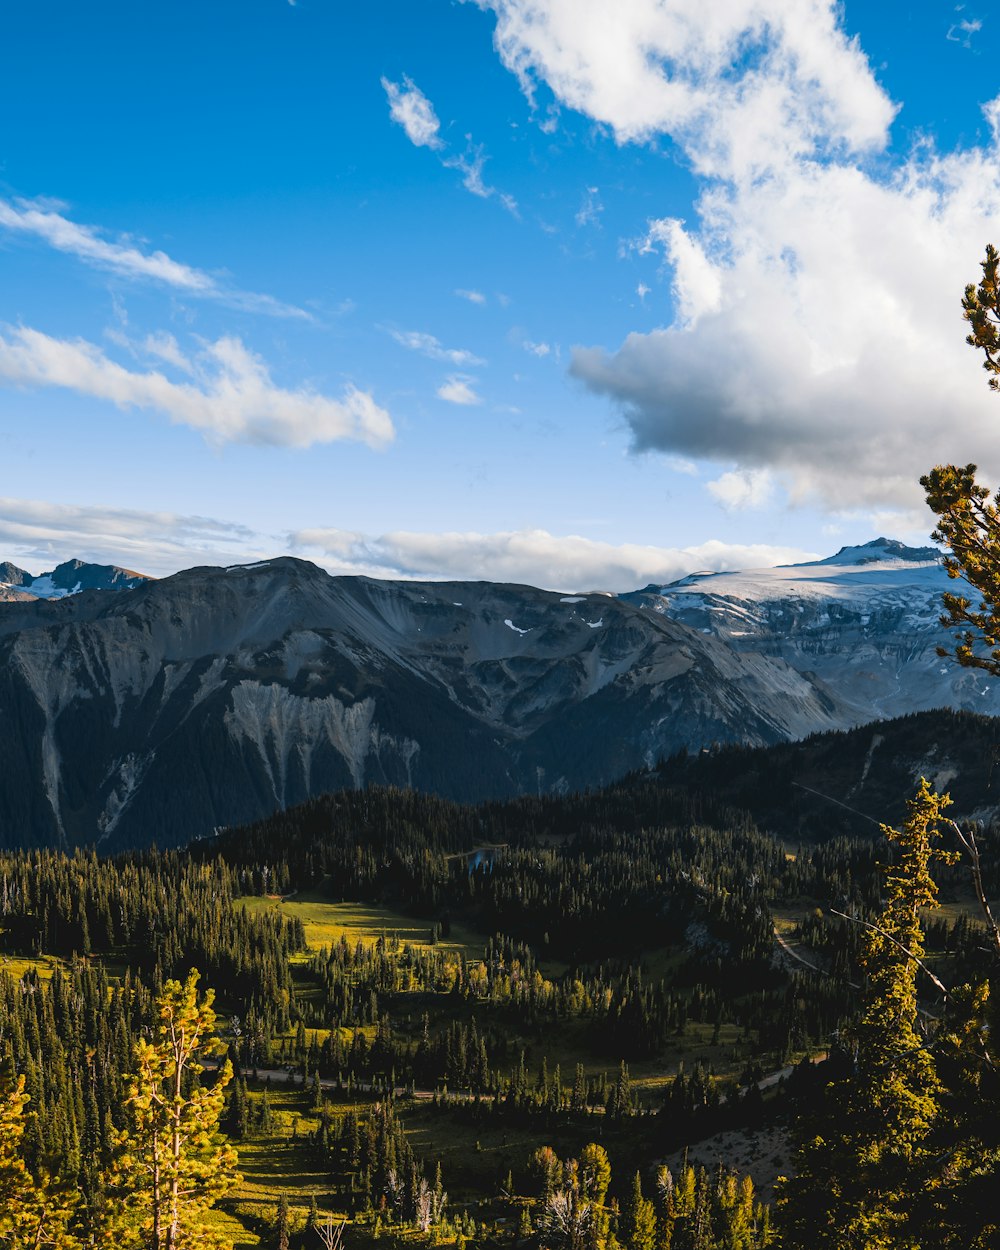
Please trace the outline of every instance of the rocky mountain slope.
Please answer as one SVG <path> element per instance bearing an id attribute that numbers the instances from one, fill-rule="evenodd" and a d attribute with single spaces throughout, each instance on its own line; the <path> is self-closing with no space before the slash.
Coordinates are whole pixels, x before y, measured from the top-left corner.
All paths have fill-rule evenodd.
<path id="1" fill-rule="evenodd" d="M 411 785 L 462 800 L 599 785 L 678 751 L 717 742 L 776 743 L 937 704 L 997 711 L 1000 684 L 950 666 L 932 654 L 941 637 L 936 600 L 946 580 L 932 553 L 911 552 L 880 541 L 816 565 L 750 574 L 705 575 L 626 596 L 570 595 L 494 583 L 398 583 L 329 575 L 309 562 L 286 558 L 226 569 L 201 567 L 124 590 L 0 604 L 0 844 L 177 844 L 226 824 L 248 821 L 326 790 L 375 782 Z"/>
<path id="2" fill-rule="evenodd" d="M 0 601 L 23 601 L 31 598 L 60 599 L 87 590 L 119 590 L 132 589 L 148 579 L 146 575 L 116 566 L 93 564 L 74 559 L 60 564 L 49 572 L 35 576 L 8 561 L 0 562 Z"/>
<path id="3" fill-rule="evenodd" d="M 826 689 L 777 658 L 744 655 L 656 611 L 608 595 L 567 595 L 492 583 L 396 583 L 330 576 L 310 563 L 285 558 L 231 569 L 195 569 L 113 595 L 94 594 L 0 606 L 0 835 L 4 842 L 178 843 L 233 821 L 248 820 L 323 790 L 375 781 L 412 785 L 458 798 L 577 788 L 600 783 L 686 745 L 718 740 L 778 741 L 842 723 L 843 711 Z"/>
<path id="4" fill-rule="evenodd" d="M 744 572 L 695 574 L 665 587 L 651 587 L 628 598 L 744 653 L 780 659 L 834 691 L 846 726 L 946 706 L 994 715 L 1000 713 L 1000 681 L 977 670 L 964 669 L 936 654 L 936 646 L 949 644 L 948 632 L 939 625 L 942 591 L 958 589 L 944 571 L 936 548 L 909 548 L 884 537 L 862 546 L 845 548 L 823 561 Z"/>

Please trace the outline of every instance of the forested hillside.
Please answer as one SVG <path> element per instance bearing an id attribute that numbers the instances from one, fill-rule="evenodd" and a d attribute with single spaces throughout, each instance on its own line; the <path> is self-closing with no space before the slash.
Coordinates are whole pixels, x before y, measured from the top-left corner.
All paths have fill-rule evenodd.
<path id="1" fill-rule="evenodd" d="M 400 790 L 344 791 L 179 852 L 130 854 L 104 861 L 89 853 L 25 852 L 0 858 L 3 969 L 0 975 L 0 1041 L 13 1120 L 20 1076 L 26 1096 L 21 1152 L 32 1177 L 52 1176 L 82 1198 L 64 1222 L 64 1237 L 110 1228 L 124 1247 L 119 1209 L 146 1210 L 121 1167 L 137 1143 L 143 1051 L 193 966 L 216 995 L 218 1049 L 191 1088 L 217 1089 L 221 1138 L 237 1150 L 242 1179 L 218 1185 L 209 1225 L 226 1245 L 314 1244 L 326 1217 L 345 1220 L 348 1243 L 403 1235 L 498 1246 L 531 1238 L 553 1248 L 769 1246 L 780 1233 L 765 1205 L 778 1172 L 795 1168 L 789 1125 L 796 1106 L 817 1108 L 815 1091 L 847 1071 L 844 1050 L 814 1068 L 804 1058 L 823 1055 L 860 1009 L 864 929 L 831 913 L 874 918 L 882 902 L 875 861 L 888 853 L 883 836 L 819 838 L 793 856 L 744 813 L 691 788 L 646 775 L 593 794 L 466 807 Z M 975 979 L 983 965 L 983 939 L 961 865 L 941 863 L 934 869 L 952 903 L 924 925 L 931 963 L 941 977 Z M 725 1166 L 703 1170 L 698 1142 Z"/>

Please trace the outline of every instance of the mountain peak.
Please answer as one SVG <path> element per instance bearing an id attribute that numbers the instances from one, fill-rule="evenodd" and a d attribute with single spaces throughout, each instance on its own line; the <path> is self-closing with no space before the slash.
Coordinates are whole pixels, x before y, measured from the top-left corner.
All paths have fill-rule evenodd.
<path id="1" fill-rule="evenodd" d="M 114 565 L 93 564 L 77 559 L 72 559 L 59 564 L 55 569 L 35 576 L 7 561 L 0 562 L 0 587 L 16 587 L 27 597 L 49 599 L 57 599 L 89 589 L 110 590 L 131 589 L 150 579 L 146 575 Z"/>
<path id="2" fill-rule="evenodd" d="M 832 556 L 793 567 L 809 567 L 835 565 L 844 566 L 892 562 L 915 564 L 938 563 L 943 554 L 935 547 L 910 547 L 899 541 L 882 536 L 861 545 L 844 546 Z"/>

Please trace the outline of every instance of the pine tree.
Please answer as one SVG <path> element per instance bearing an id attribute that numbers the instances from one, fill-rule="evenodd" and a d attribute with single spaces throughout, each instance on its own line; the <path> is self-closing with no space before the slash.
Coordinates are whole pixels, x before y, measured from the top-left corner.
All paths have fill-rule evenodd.
<path id="1" fill-rule="evenodd" d="M 621 1238 L 628 1250 L 654 1250 L 656 1238 L 656 1216 L 653 1203 L 643 1196 L 640 1172 L 636 1171 L 629 1197 L 624 1207 L 621 1225 Z"/>
<path id="2" fill-rule="evenodd" d="M 274 1241 L 275 1250 L 289 1250 L 290 1238 L 290 1214 L 287 1194 L 283 1191 L 280 1196 L 276 1215 Z"/>
<path id="3" fill-rule="evenodd" d="M 851 1031 L 854 1071 L 849 1079 L 831 1088 L 830 1101 L 816 1129 L 800 1143 L 795 1177 L 778 1188 L 778 1214 L 784 1247 L 806 1250 L 900 1250 L 918 1245 L 908 1224 L 930 1155 L 929 1137 L 939 1115 L 941 1089 L 931 1053 L 919 1029 L 916 982 L 924 951 L 919 912 L 936 903 L 937 888 L 929 869 L 934 859 L 954 859 L 934 845 L 941 816 L 951 799 L 933 792 L 923 778 L 915 798 L 908 802 L 908 818 L 901 831 L 882 826 L 898 855 L 886 874 L 885 903 L 877 924 L 866 924 L 863 963 L 867 979 L 863 1013 Z"/>
<path id="4" fill-rule="evenodd" d="M 156 1002 L 156 1022 L 153 1041 L 143 1038 L 135 1046 L 136 1073 L 128 1082 L 126 1129 L 117 1135 L 115 1161 L 109 1181 L 110 1207 L 103 1231 L 104 1243 L 112 1250 L 140 1247 L 144 1250 L 224 1250 L 231 1245 L 227 1238 L 208 1229 L 203 1218 L 206 1211 L 238 1181 L 236 1150 L 221 1139 L 217 1130 L 232 1069 L 228 1060 L 212 1085 L 201 1085 L 198 1079 L 205 1070 L 200 1058 L 213 1050 L 215 1021 L 212 992 L 197 995 L 198 973 L 192 970 L 184 984 L 168 980 Z"/>
<path id="5" fill-rule="evenodd" d="M 47 1176 L 37 1183 L 27 1169 L 23 1159 L 22 1142 L 25 1129 L 25 1107 L 29 1100 L 24 1091 L 25 1081 L 22 1075 L 14 1081 L 6 1080 L 0 1094 L 0 1246 L 8 1250 L 76 1250 L 81 1244 L 70 1228 L 77 1205 L 76 1196 L 51 1182 Z"/>

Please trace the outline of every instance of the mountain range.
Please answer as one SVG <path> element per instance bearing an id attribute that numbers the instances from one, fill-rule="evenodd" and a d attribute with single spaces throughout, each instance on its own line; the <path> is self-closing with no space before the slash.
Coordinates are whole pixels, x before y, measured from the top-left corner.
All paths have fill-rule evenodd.
<path id="1" fill-rule="evenodd" d="M 934 707 L 1000 711 L 1000 683 L 937 658 L 934 647 L 947 639 L 938 621 L 940 593 L 949 584 L 936 552 L 880 539 L 817 563 L 746 573 L 701 574 L 625 595 L 569 594 L 488 582 L 396 582 L 330 575 L 311 563 L 287 557 L 227 568 L 195 568 L 157 581 L 108 566 L 108 589 L 85 592 L 79 561 L 45 575 L 63 596 L 0 603 L 0 839 L 8 845 L 175 845 L 336 788 L 376 782 L 408 785 L 465 800 L 585 788 L 674 754 L 722 742 L 771 744 Z"/>
<path id="2" fill-rule="evenodd" d="M 118 566 L 93 564 L 74 559 L 59 564 L 52 571 L 34 575 L 8 561 L 0 562 L 0 601 L 21 601 L 62 598 L 88 590 L 118 590 L 131 589 L 150 579 L 145 575 Z"/>

